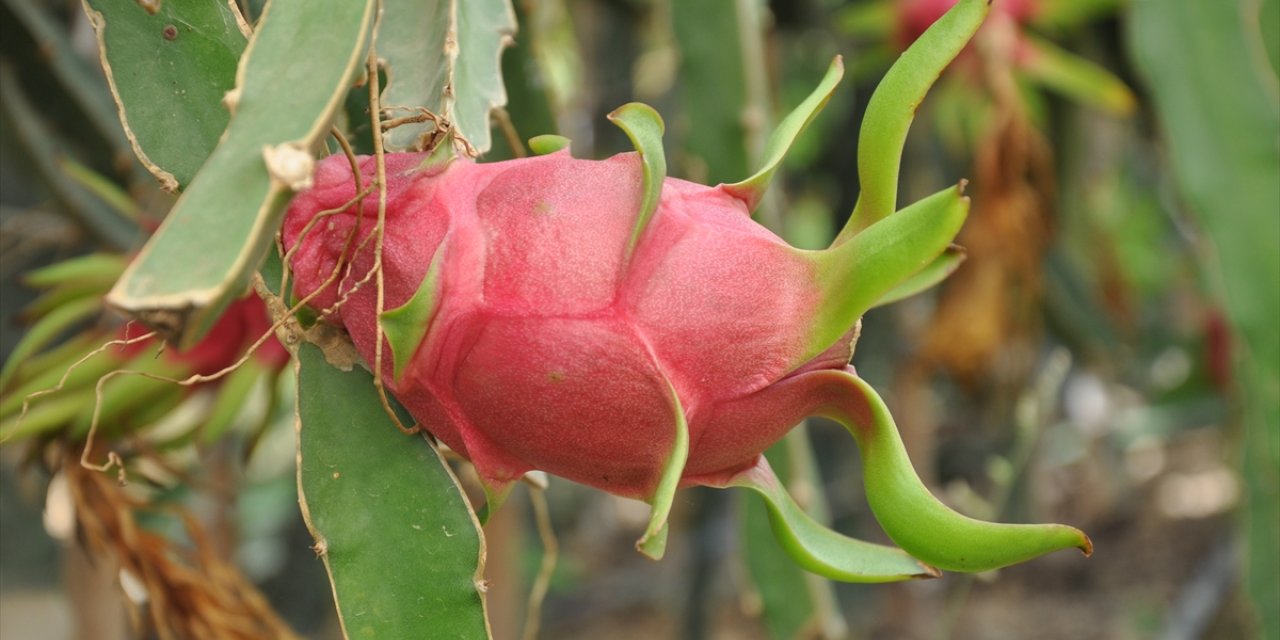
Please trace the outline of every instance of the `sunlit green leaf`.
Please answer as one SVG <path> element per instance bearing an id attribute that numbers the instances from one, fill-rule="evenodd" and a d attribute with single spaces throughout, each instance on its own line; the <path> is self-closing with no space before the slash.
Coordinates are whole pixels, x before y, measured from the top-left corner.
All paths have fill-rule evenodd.
<path id="1" fill-rule="evenodd" d="M 929 196 L 874 224 L 849 240 L 824 251 L 809 253 L 819 271 L 818 280 L 826 301 L 814 317 L 810 348 L 814 356 L 826 349 L 844 334 L 862 314 L 884 296 L 926 267 L 945 251 L 958 232 L 968 213 L 969 201 L 963 194 L 963 185 L 958 185 Z"/>

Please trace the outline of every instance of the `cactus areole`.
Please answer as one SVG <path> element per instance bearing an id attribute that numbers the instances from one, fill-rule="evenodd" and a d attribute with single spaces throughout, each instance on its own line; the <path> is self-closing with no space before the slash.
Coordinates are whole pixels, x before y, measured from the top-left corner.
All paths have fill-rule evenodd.
<path id="1" fill-rule="evenodd" d="M 379 210 L 378 193 L 357 199 L 357 186 L 376 182 L 375 158 L 360 157 L 358 182 L 347 157 L 333 156 L 318 164 L 313 188 L 296 197 L 285 218 L 284 243 L 291 248 L 295 291 L 347 332 L 367 363 L 375 363 L 378 337 L 384 339 L 382 373 L 387 386 L 424 429 L 474 463 L 493 501 L 525 472 L 539 470 L 653 504 L 653 518 L 638 547 L 654 557 L 662 553 L 672 495 L 680 485 L 745 486 L 767 499 L 780 541 L 804 567 L 835 578 L 875 582 L 936 575 L 934 567 L 980 571 L 1069 546 L 1087 549 L 1087 537 L 1060 525 L 998 525 L 970 520 L 943 507 L 915 477 L 888 412 L 848 365 L 862 312 L 948 263 L 948 247 L 967 213 L 967 201 L 954 186 L 895 213 L 893 201 L 901 139 L 882 141 L 897 151 L 875 160 L 880 176 L 862 163 L 864 194 L 851 228 L 827 251 L 796 250 L 750 217 L 788 146 L 827 100 L 842 72 L 837 59 L 821 86 L 782 123 L 768 146 L 764 168 L 740 183 L 710 187 L 665 177 L 661 119 L 646 105 L 629 104 L 609 116 L 629 134 L 638 151 L 598 161 L 573 158 L 564 139 L 535 138 L 538 157 L 490 163 L 413 154 L 385 155 L 385 215 L 382 235 L 383 303 L 374 282 Z M 792 504 L 760 455 L 805 416 L 826 415 L 846 424 L 864 452 L 867 494 L 878 519 L 901 549 L 859 542 L 820 528 Z M 900 63 L 942 69 L 980 22 L 986 4 L 962 1 Z M 933 76 L 898 72 L 881 87 L 895 98 L 868 115 L 869 135 L 899 139 Z"/>

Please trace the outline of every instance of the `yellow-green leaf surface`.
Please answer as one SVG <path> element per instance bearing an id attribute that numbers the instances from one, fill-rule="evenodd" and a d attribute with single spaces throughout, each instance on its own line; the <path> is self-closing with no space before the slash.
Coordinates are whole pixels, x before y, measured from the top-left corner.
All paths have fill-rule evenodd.
<path id="1" fill-rule="evenodd" d="M 480 583 L 484 550 L 478 524 L 446 463 L 421 436 L 404 436 L 383 411 L 369 373 L 359 369 L 345 373 L 327 364 L 319 348 L 305 343 L 298 350 L 299 490 L 303 512 L 329 574 L 344 631 L 347 638 L 487 638 L 488 629 Z"/>
<path id="2" fill-rule="evenodd" d="M 514 13 L 508 0 L 385 0 L 384 19 L 378 35 L 378 55 L 386 63 L 387 83 L 381 102 L 391 118 L 412 114 L 414 109 L 423 108 L 448 120 L 476 154 L 486 152 L 491 144 L 489 116 L 491 110 L 506 104 L 506 95 L 501 76 L 500 60 L 502 49 L 509 44 L 516 29 Z M 435 130 L 432 123 L 416 123 L 398 127 L 385 134 L 388 150 L 418 149 L 423 139 Z"/>
<path id="3" fill-rule="evenodd" d="M 1243 396 L 1240 410 L 1245 426 L 1242 476 L 1246 481 L 1245 522 L 1248 544 L 1244 572 L 1248 589 L 1262 621 L 1263 637 L 1280 638 L 1280 463 L 1280 332 L 1276 332 L 1280 309 L 1280 82 L 1266 43 L 1277 33 L 1275 3 L 1201 2 L 1190 0 L 1140 0 L 1131 4 L 1130 43 L 1138 68 L 1149 86 L 1181 191 L 1215 248 L 1217 279 L 1223 283 L 1226 308 L 1241 344 L 1235 349 Z"/>
<path id="4" fill-rule="evenodd" d="M 109 295 L 107 302 L 148 322 L 181 348 L 192 345 L 212 324 L 225 306 L 245 291 L 249 276 L 265 256 L 285 205 L 300 177 L 308 175 L 305 165 L 342 100 L 364 56 L 374 12 L 375 1 L 325 0 L 270 2 L 241 61 L 233 100 L 233 116 L 221 141 L 164 222 Z M 282 149 L 295 163 L 281 162 L 271 174 L 263 154 L 268 148 Z"/>
<path id="5" fill-rule="evenodd" d="M 662 140 L 665 126 L 659 114 L 651 107 L 642 103 L 628 103 L 610 113 L 608 119 L 624 130 L 634 146 L 642 161 L 642 198 L 640 210 L 637 215 L 628 246 L 628 254 L 633 251 L 656 210 L 661 198 L 661 193 L 666 176 L 666 162 Z"/>
<path id="6" fill-rule="evenodd" d="M 870 98 L 860 131 L 857 154 L 861 191 L 852 216 L 837 238 L 837 243 L 844 242 L 857 233 L 896 211 L 899 167 L 908 130 L 918 108 L 930 88 L 942 72 L 959 53 L 982 23 L 990 7 L 990 0 L 961 0 L 922 34 L 896 61 Z"/>
<path id="7" fill-rule="evenodd" d="M 899 548 L 872 543 L 845 536 L 817 522 L 797 504 L 774 474 L 766 459 L 762 458 L 756 466 L 735 475 L 726 485 L 750 489 L 758 494 L 766 504 L 775 539 L 794 561 L 806 570 L 831 579 L 857 583 L 882 583 L 939 577 L 938 571 L 914 558 Z"/>
<path id="8" fill-rule="evenodd" d="M 152 15 L 135 0 L 82 0 L 97 34 L 102 62 L 127 133 L 136 155 L 167 189 L 174 190 L 187 186 L 216 145 L 230 117 L 222 102 L 223 96 L 235 86 L 236 64 L 246 44 L 235 14 L 225 0 L 163 1 Z"/>

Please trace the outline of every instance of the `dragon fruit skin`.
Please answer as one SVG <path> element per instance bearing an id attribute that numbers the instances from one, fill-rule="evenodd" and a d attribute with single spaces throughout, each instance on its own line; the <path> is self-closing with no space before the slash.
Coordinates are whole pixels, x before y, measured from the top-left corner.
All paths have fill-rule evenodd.
<path id="1" fill-rule="evenodd" d="M 390 389 L 428 431 L 473 461 L 486 481 L 499 486 L 532 469 L 540 469 L 620 495 L 641 498 L 651 495 L 673 444 L 676 411 L 683 411 L 688 423 L 690 451 L 684 472 L 684 485 L 746 469 L 794 423 L 763 419 L 728 423 L 724 403 L 750 396 L 803 368 L 845 366 L 853 346 L 845 338 L 813 361 L 807 329 L 821 298 L 813 262 L 751 219 L 746 203 L 726 190 L 667 178 L 658 208 L 632 253 L 627 250 L 635 211 L 641 206 L 641 168 L 637 154 L 623 154 L 604 161 L 579 160 L 560 152 L 546 156 L 488 164 L 458 160 L 441 167 L 416 170 L 426 158 L 417 154 L 387 155 L 388 193 L 384 257 L 386 309 L 403 306 L 426 277 L 433 259 L 442 251 L 441 298 L 424 339 L 399 378 L 386 358 L 383 373 Z M 301 244 L 292 264 L 299 296 L 309 295 L 328 278 L 350 244 L 359 247 L 376 222 L 376 199 L 366 197 L 362 219 L 351 210 L 330 217 Z M 337 155 L 319 164 L 314 188 L 296 198 L 285 220 L 285 242 L 291 247 L 316 212 L 339 207 L 356 195 L 348 160 Z M 346 328 L 366 361 L 374 362 L 376 288 L 367 284 L 357 289 L 329 320 Z M 311 305 L 328 309 L 373 267 L 372 250 L 359 252 L 341 286 L 321 292 Z M 360 161 L 365 185 L 373 179 L 373 158 Z"/>
<path id="2" fill-rule="evenodd" d="M 937 501 L 916 475 L 884 401 L 847 365 L 864 311 L 931 286 L 957 266 L 963 254 L 949 246 L 969 212 L 962 183 L 899 209 L 896 202 L 898 164 L 909 124 L 933 79 L 958 54 L 987 13 L 987 0 L 962 0 L 902 55 L 869 102 L 857 155 L 862 194 L 849 222 L 827 250 L 798 251 L 749 218 L 789 147 L 829 98 L 843 71 L 838 57 L 816 90 L 781 122 L 766 146 L 760 171 L 739 183 L 709 187 L 666 177 L 661 118 L 644 104 L 624 105 L 609 116 L 631 139 L 637 151 L 601 161 L 578 160 L 556 149 L 568 141 L 530 141 L 541 157 L 483 164 L 420 154 L 386 154 L 383 190 L 355 198 L 360 186 L 378 184 L 375 159 L 357 159 L 358 180 L 344 156 L 319 163 L 312 188 L 293 199 L 282 228 L 295 290 L 329 322 L 344 327 L 362 356 L 423 428 L 474 463 L 493 507 L 522 473 L 535 468 L 652 504 L 650 522 L 636 548 L 653 558 L 662 556 L 673 497 L 679 486 L 743 487 L 764 498 L 778 542 L 800 566 L 830 578 L 860 583 L 936 577 L 939 569 L 983 572 L 1068 547 L 1092 549 L 1084 533 L 1064 525 L 1006 525 L 969 519 Z M 820 525 L 795 504 L 760 454 L 802 418 L 814 414 L 834 418 L 848 429 L 863 453 L 863 477 L 869 505 L 897 548 L 849 539 Z"/>

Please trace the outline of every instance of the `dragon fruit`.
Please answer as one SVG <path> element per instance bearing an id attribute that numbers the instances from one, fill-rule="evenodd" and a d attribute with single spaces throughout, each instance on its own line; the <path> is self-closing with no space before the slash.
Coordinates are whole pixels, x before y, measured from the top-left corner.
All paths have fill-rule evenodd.
<path id="1" fill-rule="evenodd" d="M 345 156 L 329 157 L 317 166 L 313 188 L 294 198 L 282 231 L 297 294 L 345 330 L 367 363 L 380 361 L 386 386 L 425 430 L 473 463 L 494 502 L 525 472 L 538 469 L 653 505 L 653 518 L 638 547 L 652 556 L 661 556 L 672 495 L 681 485 L 746 486 L 765 496 L 784 544 L 805 567 L 843 580 L 882 581 L 936 575 L 936 569 L 985 570 L 1069 546 L 1088 548 L 1083 533 L 1060 525 L 998 525 L 966 519 L 935 500 L 912 471 L 895 428 L 878 397 L 848 366 L 862 313 L 945 254 L 968 209 L 960 187 L 952 187 L 893 214 L 897 155 L 888 176 L 864 178 L 864 199 L 850 228 L 826 251 L 799 251 L 751 219 L 751 213 L 790 144 L 826 101 L 842 73 L 838 58 L 822 84 L 780 127 L 769 145 L 765 167 L 742 183 L 710 187 L 665 177 L 661 119 L 646 105 L 629 104 L 609 116 L 629 134 L 638 151 L 599 161 L 572 158 L 563 139 L 535 139 L 539 157 L 482 164 L 435 154 L 387 154 L 385 161 L 385 210 L 381 258 L 376 257 L 379 197 L 357 198 L 358 186 L 376 183 L 376 158 L 358 159 L 359 181 Z M 760 454 L 800 420 L 815 413 L 845 422 L 864 451 L 868 498 L 880 522 L 903 550 L 855 541 L 816 527 L 787 497 Z M 965 24 L 951 25 L 920 65 L 944 65 L 967 39 Z M 930 79 L 889 78 L 885 85 L 922 97 Z M 904 133 L 911 109 L 901 106 L 874 116 Z M 980 23 L 985 2 L 965 2 L 951 22 Z M 382 301 L 369 275 L 382 269 Z"/>

